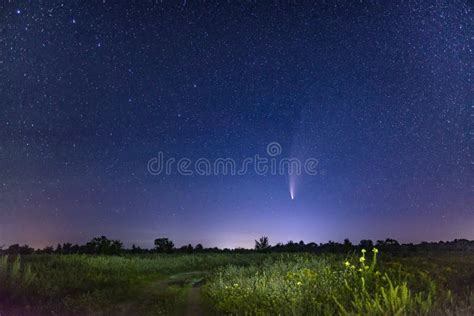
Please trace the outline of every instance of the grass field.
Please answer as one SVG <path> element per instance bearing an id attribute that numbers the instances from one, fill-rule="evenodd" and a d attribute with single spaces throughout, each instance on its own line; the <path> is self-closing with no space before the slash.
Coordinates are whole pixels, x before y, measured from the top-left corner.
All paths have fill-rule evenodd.
<path id="1" fill-rule="evenodd" d="M 406 256 L 393 256 L 369 249 L 369 251 L 344 255 L 286 254 L 249 253 L 245 254 L 219 254 L 102 256 L 80 255 L 32 255 L 20 257 L 0 257 L 0 311 L 6 315 L 90 314 L 95 315 L 183 315 L 211 314 L 258 315 L 355 315 L 472 315 L 474 311 L 474 254 L 467 252 L 426 253 Z"/>

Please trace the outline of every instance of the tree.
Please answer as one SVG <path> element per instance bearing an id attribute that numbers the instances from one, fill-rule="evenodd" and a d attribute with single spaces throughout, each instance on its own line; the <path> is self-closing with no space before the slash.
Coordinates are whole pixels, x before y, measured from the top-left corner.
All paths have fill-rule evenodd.
<path id="1" fill-rule="evenodd" d="M 180 250 L 178 251 L 185 253 L 192 253 L 194 250 L 193 246 L 190 244 L 186 245 L 184 245 L 178 249 Z"/>
<path id="2" fill-rule="evenodd" d="M 388 238 L 384 240 L 378 240 L 376 244 L 376 247 L 386 251 L 396 251 L 400 250 L 401 247 L 398 241 L 394 239 Z"/>
<path id="3" fill-rule="evenodd" d="M 190 244 L 189 243 L 186 247 L 186 252 L 188 253 L 192 253 L 194 250 L 193 246 Z"/>
<path id="4" fill-rule="evenodd" d="M 258 240 L 259 241 L 255 240 L 255 249 L 258 250 L 265 250 L 270 248 L 269 239 L 267 236 L 263 236 Z"/>
<path id="5" fill-rule="evenodd" d="M 343 247 L 343 251 L 345 252 L 349 252 L 352 248 L 353 246 L 350 240 L 346 238 L 345 240 L 344 238 Z"/>
<path id="6" fill-rule="evenodd" d="M 157 238 L 159 239 L 155 239 L 154 243 L 156 251 L 158 252 L 165 253 L 171 253 L 174 247 L 174 243 L 170 240 L 167 238 Z"/>
<path id="7" fill-rule="evenodd" d="M 359 245 L 360 247 L 365 249 L 368 250 L 373 248 L 373 244 L 372 240 L 361 240 Z"/>
<path id="8" fill-rule="evenodd" d="M 73 249 L 73 247 L 71 243 L 64 243 L 62 247 L 62 253 L 66 254 L 70 254 L 74 252 Z"/>
<path id="9" fill-rule="evenodd" d="M 396 247 L 400 246 L 399 242 L 397 240 L 389 238 L 388 237 L 385 241 L 385 244 L 388 246 L 392 246 Z"/>
<path id="10" fill-rule="evenodd" d="M 94 238 L 89 242 L 85 245 L 86 252 L 93 254 L 114 255 L 120 254 L 123 249 L 123 245 L 121 241 L 117 240 L 110 240 L 104 236 Z"/>
<path id="11" fill-rule="evenodd" d="M 203 245 L 199 243 L 199 244 L 196 245 L 194 249 L 196 252 L 204 251 L 203 250 Z"/>
<path id="12" fill-rule="evenodd" d="M 48 246 L 44 248 L 40 251 L 41 253 L 50 254 L 54 253 L 54 248 L 52 246 Z"/>
<path id="13" fill-rule="evenodd" d="M 311 242 L 307 244 L 306 243 L 306 248 L 310 251 L 316 251 L 318 247 L 318 246 L 315 242 Z"/>
<path id="14" fill-rule="evenodd" d="M 18 244 L 12 244 L 14 245 L 10 245 L 5 251 L 6 254 L 15 255 L 28 255 L 33 253 L 34 251 L 34 249 L 25 244 L 26 245 L 21 246 Z"/>

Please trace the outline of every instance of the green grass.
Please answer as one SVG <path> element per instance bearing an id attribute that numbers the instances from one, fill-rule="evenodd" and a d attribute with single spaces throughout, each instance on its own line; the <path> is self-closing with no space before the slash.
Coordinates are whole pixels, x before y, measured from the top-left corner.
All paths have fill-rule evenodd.
<path id="1" fill-rule="evenodd" d="M 411 315 L 451 314 L 472 315 L 473 310 L 472 291 L 460 291 L 453 293 L 455 283 L 459 284 L 461 275 L 451 281 L 452 288 L 447 287 L 443 280 L 446 273 L 440 265 L 433 264 L 428 267 L 418 267 L 417 262 L 425 260 L 422 256 L 402 259 L 393 258 L 384 265 L 379 262 L 376 251 L 368 256 L 365 252 L 345 259 L 339 256 L 287 255 L 275 260 L 268 260 L 261 264 L 256 264 L 249 267 L 230 266 L 224 267 L 214 274 L 203 290 L 209 305 L 219 312 L 237 315 L 273 315 L 277 314 L 290 315 Z M 460 259 L 451 256 L 451 262 L 455 267 L 458 262 L 461 269 L 469 264 L 455 261 Z"/>
<path id="2" fill-rule="evenodd" d="M 327 315 L 331 314 L 352 315 L 358 314 L 369 315 L 472 315 L 474 311 L 474 254 L 464 253 L 428 253 L 405 257 L 392 257 L 388 255 L 368 252 L 349 255 L 277 254 L 250 253 L 242 254 L 145 255 L 141 256 L 35 255 L 20 257 L 0 257 L 0 305 L 33 306 L 40 311 L 54 311 L 58 314 L 69 312 L 84 314 L 95 312 L 155 315 L 182 314 L 186 308 L 188 291 L 193 285 L 207 279 L 201 291 L 203 304 L 212 313 L 242 315 Z"/>
<path id="3" fill-rule="evenodd" d="M 117 304 L 124 305 L 124 308 L 130 308 L 129 304 L 136 305 L 142 310 L 145 303 L 155 311 L 158 305 L 165 312 L 172 310 L 180 303 L 180 298 L 183 286 L 176 286 L 164 284 L 168 277 L 180 272 L 208 270 L 231 263 L 245 265 L 256 261 L 260 254 L 242 255 L 202 254 L 204 255 L 157 255 L 121 257 L 115 256 L 63 255 L 35 255 L 12 258 L 4 257 L 0 258 L 0 298 L 8 298 L 8 302 L 18 305 L 35 305 L 47 310 L 86 312 L 116 308 Z"/>

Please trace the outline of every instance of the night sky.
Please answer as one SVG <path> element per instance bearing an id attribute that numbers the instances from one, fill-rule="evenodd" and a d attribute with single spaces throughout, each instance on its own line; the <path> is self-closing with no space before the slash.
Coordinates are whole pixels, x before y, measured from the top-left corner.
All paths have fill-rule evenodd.
<path id="1" fill-rule="evenodd" d="M 332 1 L 224 1 L 220 3 L 197 1 L 101 1 L 1 1 L 0 15 L 0 244 L 26 243 L 37 248 L 64 241 L 82 243 L 100 235 L 151 248 L 154 238 L 168 236 L 178 245 L 189 243 L 223 247 L 252 247 L 255 238 L 268 234 L 271 243 L 302 240 L 317 242 L 394 238 L 404 242 L 461 238 L 474 239 L 473 114 L 473 6 L 469 1 L 411 1 L 336 2 Z M 230 158 L 240 162 L 257 154 L 268 158 L 267 145 L 275 141 L 283 150 L 278 157 L 317 158 L 318 175 L 299 175 L 294 182 L 295 200 L 289 196 L 289 175 L 261 175 L 251 171 L 243 175 L 184 176 L 177 173 L 153 175 L 147 169 L 148 162 L 161 151 L 167 159 Z"/>

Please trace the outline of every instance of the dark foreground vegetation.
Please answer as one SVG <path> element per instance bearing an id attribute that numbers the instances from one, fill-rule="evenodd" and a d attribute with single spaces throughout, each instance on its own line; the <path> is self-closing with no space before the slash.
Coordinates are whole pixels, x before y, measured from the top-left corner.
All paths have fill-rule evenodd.
<path id="1" fill-rule="evenodd" d="M 38 250 L 16 245 L 3 249 L 0 258 L 0 315 L 190 315 L 208 314 L 293 315 L 472 315 L 474 311 L 474 242 L 465 240 L 435 243 L 401 244 L 391 239 L 374 243 L 367 240 L 353 246 L 348 240 L 343 243 L 309 244 L 292 242 L 271 246 L 265 236 L 256 241 L 254 250 L 240 249 L 235 250 L 186 246 L 177 249 L 169 239 L 161 238 L 155 241 L 156 249 L 124 249 L 121 242 L 99 237 L 82 246 L 65 244 Z"/>
<path id="2" fill-rule="evenodd" d="M 94 238 L 89 242 L 83 245 L 67 243 L 59 244 L 55 247 L 49 246 L 42 249 L 34 249 L 27 245 L 23 245 L 15 244 L 8 247 L 0 246 L 0 255 L 19 255 L 42 254 L 83 254 L 106 255 L 142 254 L 165 253 L 247 253 L 256 251 L 263 252 L 282 252 L 287 253 L 300 252 L 323 253 L 346 253 L 363 249 L 371 249 L 375 247 L 381 251 L 393 253 L 401 253 L 406 254 L 411 252 L 430 251 L 474 251 L 474 242 L 466 239 L 456 239 L 452 241 L 424 242 L 417 244 L 410 243 L 406 244 L 400 244 L 397 240 L 388 238 L 384 240 L 362 240 L 357 244 L 353 244 L 350 240 L 346 239 L 341 243 L 332 241 L 318 244 L 313 242 L 307 243 L 303 241 L 296 242 L 290 241 L 285 244 L 281 243 L 271 246 L 268 237 L 264 236 L 255 241 L 255 249 L 237 248 L 235 249 L 205 248 L 200 243 L 195 246 L 190 244 L 177 248 L 171 240 L 167 238 L 159 238 L 154 241 L 155 247 L 151 249 L 143 249 L 134 245 L 129 249 L 125 249 L 121 241 L 109 239 L 104 236 Z"/>

